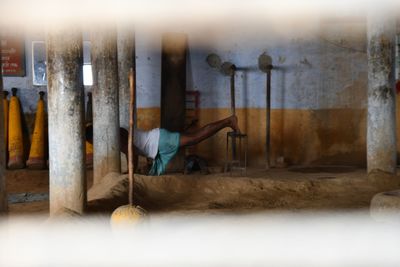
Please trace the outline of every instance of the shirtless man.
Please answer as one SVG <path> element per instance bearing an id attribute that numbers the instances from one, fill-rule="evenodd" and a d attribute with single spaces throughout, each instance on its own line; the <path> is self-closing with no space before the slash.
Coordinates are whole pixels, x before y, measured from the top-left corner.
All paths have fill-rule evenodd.
<path id="1" fill-rule="evenodd" d="M 201 128 L 191 133 L 186 133 L 170 132 L 161 128 L 156 128 L 149 131 L 145 131 L 138 129 L 134 129 L 134 144 L 136 152 L 145 157 L 153 159 L 153 165 L 148 175 L 160 175 L 164 173 L 169 162 L 177 153 L 180 148 L 197 144 L 215 134 L 224 128 L 229 127 L 235 131 L 240 132 L 236 115 L 227 118 L 208 124 Z M 125 128 L 120 128 L 120 149 L 126 156 L 128 152 L 128 132 Z M 86 140 L 91 143 L 93 142 L 93 129 L 91 124 L 86 127 Z"/>

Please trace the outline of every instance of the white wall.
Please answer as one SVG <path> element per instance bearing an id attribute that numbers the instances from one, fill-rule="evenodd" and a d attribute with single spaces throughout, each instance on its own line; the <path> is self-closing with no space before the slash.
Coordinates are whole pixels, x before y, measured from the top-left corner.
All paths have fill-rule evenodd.
<path id="1" fill-rule="evenodd" d="M 272 56 L 275 68 L 272 73 L 272 108 L 301 109 L 349 108 L 353 107 L 360 108 L 365 107 L 366 94 L 358 91 L 366 89 L 367 69 L 367 60 L 365 48 L 366 40 L 365 25 L 363 21 L 348 24 L 335 23 L 321 25 L 312 32 L 305 36 L 281 36 L 272 32 L 260 33 L 252 37 L 236 35 L 227 40 L 225 36 L 221 36 L 219 40 L 215 40 L 216 45 L 207 47 L 196 47 L 193 41 L 190 44 L 188 89 L 193 89 L 201 91 L 201 105 L 206 108 L 229 107 L 229 79 L 208 66 L 205 59 L 209 53 L 217 53 L 223 61 L 230 61 L 243 70 L 238 71 L 236 75 L 236 102 L 238 107 L 265 108 L 265 83 L 266 77 L 258 68 L 258 56 L 265 52 Z M 359 97 L 365 98 L 360 103 Z"/>

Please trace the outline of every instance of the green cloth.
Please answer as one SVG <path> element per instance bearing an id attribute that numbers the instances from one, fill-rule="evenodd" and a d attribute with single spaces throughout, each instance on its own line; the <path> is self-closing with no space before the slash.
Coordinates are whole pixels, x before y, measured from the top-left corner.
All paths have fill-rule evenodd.
<path id="1" fill-rule="evenodd" d="M 176 154 L 178 152 L 180 143 L 180 134 L 176 132 L 170 132 L 164 129 L 160 129 L 160 134 L 158 148 L 158 152 L 155 159 L 154 159 L 152 167 L 148 175 L 160 175 L 164 173 L 169 162 Z"/>

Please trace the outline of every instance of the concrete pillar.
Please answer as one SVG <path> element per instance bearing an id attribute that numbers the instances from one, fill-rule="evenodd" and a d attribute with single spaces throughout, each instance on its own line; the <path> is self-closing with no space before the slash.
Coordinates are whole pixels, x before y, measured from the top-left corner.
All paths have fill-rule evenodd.
<path id="1" fill-rule="evenodd" d="M 130 68 L 133 68 L 135 72 L 135 39 L 133 30 L 126 27 L 120 27 L 118 31 L 118 66 L 119 88 L 119 111 L 120 127 L 127 129 L 129 128 L 129 102 L 130 96 L 129 79 L 128 79 Z M 135 126 L 136 124 L 136 120 L 134 120 Z M 136 75 L 136 72 L 133 74 Z"/>
<path id="2" fill-rule="evenodd" d="M 6 212 L 7 210 L 7 200 L 6 189 L 5 176 L 6 156 L 6 152 L 4 138 L 4 129 L 3 100 L 1 100 L 0 103 L 0 157 L 0 214 Z M 3 96 L 3 91 L 2 74 L 1 67 L 0 69 L 0 96 Z"/>
<path id="3" fill-rule="evenodd" d="M 396 115 L 396 97 L 394 85 L 394 67 L 395 63 L 394 59 L 395 37 L 395 22 L 389 16 L 379 12 L 371 12 L 368 18 L 367 33 L 368 49 L 368 108 L 367 131 L 367 161 L 368 173 L 377 170 L 394 174 L 396 171 Z"/>
<path id="4" fill-rule="evenodd" d="M 47 62 L 48 88 L 48 113 L 50 182 L 50 214 L 55 214 L 60 208 L 67 208 L 80 213 L 84 211 L 86 203 L 86 185 L 84 124 L 85 120 L 84 113 L 83 59 L 83 52 L 82 35 L 79 28 L 72 28 L 53 29 L 48 33 L 46 42 Z"/>
<path id="5" fill-rule="evenodd" d="M 102 29 L 92 32 L 91 39 L 91 55 L 93 75 L 93 85 L 92 89 L 93 99 L 93 155 L 94 183 L 96 183 L 109 172 L 120 172 L 121 168 L 120 163 L 119 121 L 118 76 L 117 45 L 117 35 L 115 29 L 109 30 Z"/>

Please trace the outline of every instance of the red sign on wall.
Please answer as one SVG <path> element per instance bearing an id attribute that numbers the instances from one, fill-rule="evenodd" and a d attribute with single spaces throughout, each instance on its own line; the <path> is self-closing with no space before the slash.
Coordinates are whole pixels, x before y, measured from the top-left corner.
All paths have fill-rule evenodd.
<path id="1" fill-rule="evenodd" d="M 25 51 L 24 42 L 23 38 L 11 36 L 1 36 L 1 60 L 3 72 L 3 76 L 25 76 Z"/>

